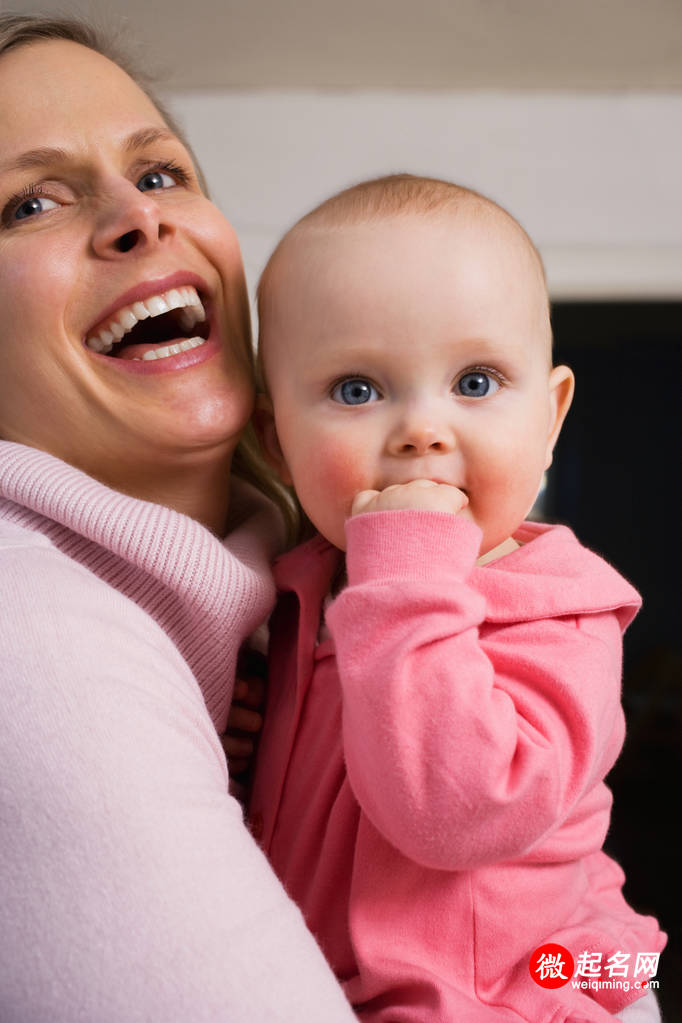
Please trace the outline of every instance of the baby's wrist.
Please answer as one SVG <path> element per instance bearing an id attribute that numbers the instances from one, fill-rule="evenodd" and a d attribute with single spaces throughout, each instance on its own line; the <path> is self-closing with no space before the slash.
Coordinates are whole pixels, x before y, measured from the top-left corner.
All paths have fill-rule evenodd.
<path id="1" fill-rule="evenodd" d="M 398 580 L 404 583 L 440 580 L 455 582 L 467 578 L 474 566 L 481 545 L 481 530 L 465 516 L 429 510 L 402 510 L 358 515 L 346 521 L 346 562 L 349 586 Z"/>

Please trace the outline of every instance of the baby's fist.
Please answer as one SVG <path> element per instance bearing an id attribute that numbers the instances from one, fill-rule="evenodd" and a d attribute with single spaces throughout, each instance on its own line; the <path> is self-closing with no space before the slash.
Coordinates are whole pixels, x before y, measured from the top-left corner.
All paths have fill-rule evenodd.
<path id="1" fill-rule="evenodd" d="M 351 510 L 351 516 L 375 511 L 398 510 L 420 510 L 439 511 L 457 515 L 468 503 L 468 498 L 465 493 L 454 486 L 440 483 L 427 479 L 417 479 L 404 484 L 394 484 L 381 491 L 369 490 L 360 491 L 354 498 Z"/>

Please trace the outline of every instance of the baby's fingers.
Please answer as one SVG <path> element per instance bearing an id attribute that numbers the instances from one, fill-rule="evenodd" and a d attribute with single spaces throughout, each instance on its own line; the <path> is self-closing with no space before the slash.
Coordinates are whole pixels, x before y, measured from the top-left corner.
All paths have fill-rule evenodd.
<path id="1" fill-rule="evenodd" d="M 468 504 L 468 497 L 463 491 L 453 485 L 438 482 L 425 478 L 418 478 L 403 484 L 391 484 L 381 491 L 363 491 L 356 495 L 352 509 L 353 515 L 365 512 L 396 510 L 423 510 L 440 511 L 456 515 Z"/>
<path id="2" fill-rule="evenodd" d="M 227 725 L 228 732 L 233 731 L 241 731 L 251 733 L 257 733 L 262 729 L 263 719 L 261 714 L 238 703 L 233 703 L 230 709 Z"/>
<path id="3" fill-rule="evenodd" d="M 246 737 L 226 733 L 219 737 L 231 768 L 235 768 L 233 761 L 237 759 L 248 758 L 253 754 L 254 746 L 253 740 Z"/>
<path id="4" fill-rule="evenodd" d="M 373 506 L 380 493 L 378 490 L 363 490 L 356 494 L 351 507 L 351 516 L 355 516 L 374 509 Z"/>

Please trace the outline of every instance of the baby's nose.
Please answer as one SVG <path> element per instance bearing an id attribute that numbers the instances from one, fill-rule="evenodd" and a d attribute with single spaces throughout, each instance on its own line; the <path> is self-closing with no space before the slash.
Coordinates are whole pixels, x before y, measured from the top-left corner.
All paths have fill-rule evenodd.
<path id="1" fill-rule="evenodd" d="M 417 411 L 401 420 L 392 436 L 390 446 L 393 454 L 418 455 L 424 455 L 428 453 L 444 453 L 453 449 L 455 445 L 454 433 L 449 427 L 446 422 L 438 420 L 433 414 L 424 414 Z"/>

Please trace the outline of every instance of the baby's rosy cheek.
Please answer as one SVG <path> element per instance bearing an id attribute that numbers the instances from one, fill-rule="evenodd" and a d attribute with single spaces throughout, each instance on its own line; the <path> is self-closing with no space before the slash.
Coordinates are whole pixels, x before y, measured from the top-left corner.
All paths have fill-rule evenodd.
<path id="1" fill-rule="evenodd" d="M 319 450 L 318 477 L 321 485 L 329 495 L 334 494 L 337 499 L 342 498 L 351 501 L 358 491 L 373 486 L 364 467 L 360 452 L 332 445 L 326 450 Z"/>

